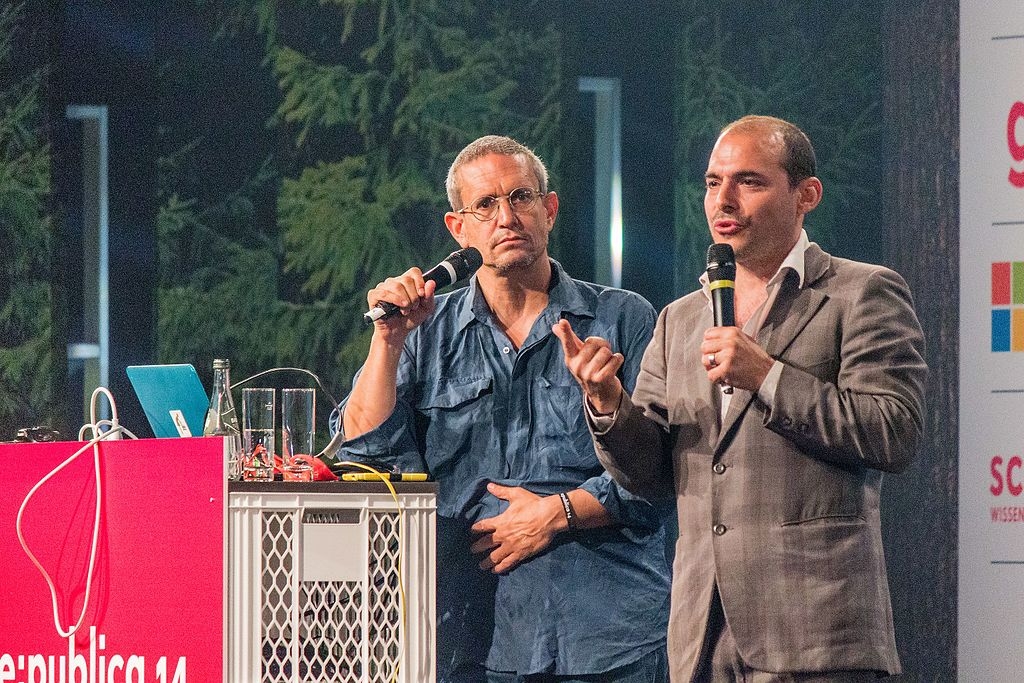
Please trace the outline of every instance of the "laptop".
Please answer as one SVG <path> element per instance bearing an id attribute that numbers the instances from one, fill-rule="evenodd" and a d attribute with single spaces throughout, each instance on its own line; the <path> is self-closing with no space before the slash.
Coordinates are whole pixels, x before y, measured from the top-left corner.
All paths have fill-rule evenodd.
<path id="1" fill-rule="evenodd" d="M 126 372 L 153 431 L 156 438 L 173 437 L 202 436 L 209 399 L 194 367 L 190 364 L 170 364 L 166 365 L 140 365 L 127 367 Z"/>

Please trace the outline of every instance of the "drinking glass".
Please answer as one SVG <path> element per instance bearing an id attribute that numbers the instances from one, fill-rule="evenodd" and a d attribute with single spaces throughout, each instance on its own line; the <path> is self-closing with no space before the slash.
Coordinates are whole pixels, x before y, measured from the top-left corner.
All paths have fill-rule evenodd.
<path id="1" fill-rule="evenodd" d="M 250 481 L 272 481 L 274 472 L 275 402 L 275 390 L 271 388 L 246 388 L 242 390 L 243 436 L 243 454 L 242 479 Z"/>
<path id="2" fill-rule="evenodd" d="M 313 455 L 315 436 L 315 393 L 313 388 L 290 388 L 282 390 L 282 447 L 283 479 L 293 481 L 312 481 L 313 476 L 312 465 L 294 457 L 297 455 Z"/>

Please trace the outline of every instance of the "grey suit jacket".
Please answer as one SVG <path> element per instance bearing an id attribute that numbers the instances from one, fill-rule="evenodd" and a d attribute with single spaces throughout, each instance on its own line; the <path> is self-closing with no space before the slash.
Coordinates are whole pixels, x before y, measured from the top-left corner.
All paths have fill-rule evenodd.
<path id="1" fill-rule="evenodd" d="M 900 672 L 880 528 L 879 502 L 882 473 L 904 470 L 914 456 L 922 429 L 926 372 L 923 337 L 905 281 L 887 268 L 832 257 L 812 243 L 805 253 L 805 282 L 802 289 L 791 271 L 758 335 L 759 344 L 784 365 L 771 406 L 750 392 L 736 389 L 724 421 L 720 416 L 720 390 L 708 381 L 698 347 L 713 318 L 705 297 L 698 291 L 672 303 L 661 313 L 632 397 L 624 395 L 612 427 L 594 435 L 601 463 L 626 489 L 650 497 L 676 494 L 680 530 L 676 548 L 669 639 L 672 681 L 690 681 L 703 643 L 713 589 L 717 581 L 725 614 L 744 662 L 757 669 L 776 672 L 870 669 Z"/>

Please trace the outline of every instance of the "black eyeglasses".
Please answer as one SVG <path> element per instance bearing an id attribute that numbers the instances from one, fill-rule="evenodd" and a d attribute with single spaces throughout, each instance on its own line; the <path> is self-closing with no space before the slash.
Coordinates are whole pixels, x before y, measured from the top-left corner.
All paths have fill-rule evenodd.
<path id="1" fill-rule="evenodd" d="M 470 213 L 480 220 L 485 221 L 493 219 L 496 215 L 502 198 L 507 199 L 513 212 L 517 213 L 530 209 L 536 202 L 540 198 L 546 194 L 528 187 L 522 187 L 512 190 L 506 197 L 489 195 L 477 198 L 468 206 L 456 212 L 461 214 Z"/>

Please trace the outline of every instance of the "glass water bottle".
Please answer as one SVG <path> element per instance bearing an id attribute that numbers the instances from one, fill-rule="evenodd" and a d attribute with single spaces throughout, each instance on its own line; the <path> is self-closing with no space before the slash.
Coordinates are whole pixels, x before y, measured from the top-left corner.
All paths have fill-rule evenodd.
<path id="1" fill-rule="evenodd" d="M 230 374 L 230 363 L 228 359 L 215 359 L 213 364 L 214 372 L 213 388 L 203 430 L 204 436 L 225 436 L 224 455 L 227 466 L 227 476 L 229 480 L 239 480 L 242 445 L 239 423 L 231 393 Z"/>

